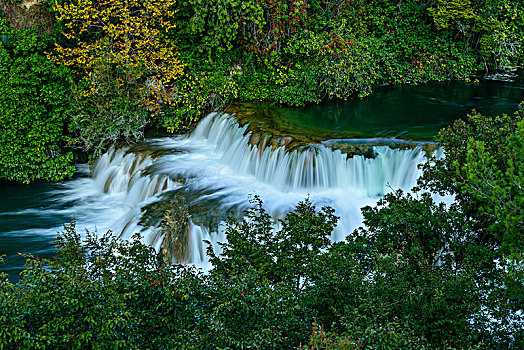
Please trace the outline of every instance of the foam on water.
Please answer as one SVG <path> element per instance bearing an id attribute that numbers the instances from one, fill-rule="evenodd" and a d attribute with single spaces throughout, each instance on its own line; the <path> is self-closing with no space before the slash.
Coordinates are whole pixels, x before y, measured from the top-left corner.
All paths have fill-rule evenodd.
<path id="1" fill-rule="evenodd" d="M 251 135 L 230 116 L 223 114 L 212 114 L 203 119 L 191 135 L 149 140 L 147 147 L 154 151 L 155 156 L 125 148 L 109 150 L 96 161 L 90 177 L 81 177 L 58 184 L 56 190 L 51 192 L 47 208 L 27 209 L 26 213 L 13 213 L 19 215 L 39 216 L 48 221 L 57 217 L 64 220 L 75 218 L 81 233 L 85 228 L 102 232 L 111 230 L 125 238 L 130 238 L 133 233 L 142 232 L 145 242 L 160 250 L 163 238 L 161 230 L 156 227 L 140 227 L 143 205 L 163 200 L 164 195 L 176 191 L 188 198 L 189 208 L 210 208 L 212 221 L 194 217 L 190 222 L 188 256 L 184 261 L 208 268 L 203 240 L 209 240 L 217 250 L 219 242 L 225 240 L 224 227 L 218 224 L 231 211 L 239 214 L 250 206 L 250 194 L 258 194 L 263 199 L 266 210 L 275 218 L 281 218 L 307 197 L 317 206 L 330 205 L 341 219 L 332 237 L 337 242 L 362 224 L 361 207 L 375 204 L 380 195 L 397 189 L 410 190 L 420 175 L 419 164 L 425 161 L 425 154 L 420 148 L 400 150 L 382 146 L 374 148 L 375 158 L 370 160 L 358 155 L 348 159 L 343 153 L 320 144 L 306 146 L 292 151 L 273 145 L 263 138 L 255 144 L 250 143 Z M 43 230 L 53 235 L 62 228 L 57 225 Z M 88 172 L 87 166 L 80 166 L 80 173 Z M 4 218 L 11 213 L 3 213 Z"/>

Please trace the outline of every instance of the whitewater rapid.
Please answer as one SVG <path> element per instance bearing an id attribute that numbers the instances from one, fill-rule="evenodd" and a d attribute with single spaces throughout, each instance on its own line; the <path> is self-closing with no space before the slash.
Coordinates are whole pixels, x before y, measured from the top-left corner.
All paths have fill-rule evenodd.
<path id="1" fill-rule="evenodd" d="M 95 188 L 105 196 L 118 197 L 126 211 L 110 224 L 102 225 L 110 228 L 124 238 L 129 238 L 137 231 L 141 232 L 146 243 L 160 249 L 163 237 L 158 227 L 143 227 L 139 225 L 143 205 L 163 200 L 171 192 L 187 197 L 189 207 L 209 208 L 208 216 L 216 220 L 201 220 L 207 213 L 200 213 L 198 224 L 191 218 L 189 226 L 189 254 L 182 260 L 208 269 L 203 240 L 208 240 L 219 250 L 217 243 L 225 240 L 223 225 L 218 224 L 230 213 L 240 213 L 249 207 L 250 195 L 258 194 L 262 199 L 266 210 L 275 218 L 281 218 L 299 202 L 307 197 L 318 207 L 326 205 L 333 207 L 340 219 L 332 239 L 339 242 L 362 223 L 361 207 L 375 204 L 382 194 L 398 189 L 409 191 L 421 174 L 418 165 L 426 161 L 425 154 L 420 148 L 401 150 L 383 146 L 374 148 L 375 158 L 369 159 L 359 156 L 349 158 L 341 152 L 322 145 L 309 145 L 289 152 L 285 147 L 270 144 L 263 138 L 254 144 L 246 126 L 240 127 L 232 116 L 224 114 L 212 114 L 203 119 L 191 135 L 149 140 L 147 146 L 156 152 L 136 152 L 127 148 L 113 149 L 100 157 L 96 163 L 90 180 Z"/>
<path id="2" fill-rule="evenodd" d="M 109 231 L 128 240 L 136 231 L 142 234 L 144 243 L 164 252 L 166 246 L 172 250 L 181 244 L 164 245 L 180 236 L 165 236 L 159 224 L 166 207 L 180 213 L 181 203 L 187 204 L 189 219 L 182 241 L 184 249 L 171 256 L 171 260 L 194 264 L 205 269 L 209 269 L 204 240 L 209 241 L 218 252 L 220 242 L 225 241 L 224 220 L 231 215 L 238 217 L 249 207 L 252 195 L 258 195 L 263 199 L 265 209 L 276 219 L 282 218 L 301 201 L 308 197 L 318 208 L 325 205 L 334 207 L 340 219 L 332 237 L 333 241 L 339 241 L 362 224 L 361 207 L 374 204 L 383 194 L 398 189 L 409 191 L 422 173 L 417 166 L 426 161 L 425 152 L 419 148 L 403 150 L 381 146 L 372 148 L 376 158 L 367 159 L 362 156 L 348 156 L 323 144 L 306 145 L 289 151 L 280 141 L 247 132 L 247 126 L 240 127 L 234 118 L 226 114 L 211 114 L 202 120 L 192 134 L 146 140 L 143 144 L 132 147 L 112 148 L 98 158 L 93 166 L 79 165 L 76 177 L 72 180 L 49 185 L 38 200 L 39 206 L 0 214 L 0 219 L 7 220 L 30 216 L 33 227 L 29 229 L 13 225 L 5 234 L 9 237 L 22 237 L 36 234 L 40 237 L 54 237 L 63 229 L 60 220 L 67 224 L 74 218 L 78 232 L 83 233 L 87 230 L 101 234 Z M 148 209 L 156 205 L 162 210 L 155 212 Z"/>

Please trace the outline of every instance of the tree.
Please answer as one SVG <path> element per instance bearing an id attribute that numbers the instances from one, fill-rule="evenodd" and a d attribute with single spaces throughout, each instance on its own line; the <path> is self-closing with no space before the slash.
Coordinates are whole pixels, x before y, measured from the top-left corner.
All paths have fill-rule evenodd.
<path id="1" fill-rule="evenodd" d="M 499 268 L 491 270 L 494 275 L 498 274 L 492 293 L 486 293 L 493 303 L 504 300 L 506 312 L 515 314 L 522 311 L 523 305 L 524 275 L 522 270 L 523 254 L 522 246 L 524 234 L 524 215 L 522 209 L 524 198 L 522 187 L 524 163 L 524 150 L 522 145 L 524 117 L 524 105 L 522 103 L 514 116 L 487 117 L 475 112 L 470 115 L 468 121 L 458 120 L 451 126 L 442 130 L 437 138 L 446 152 L 445 158 L 434 159 L 424 166 L 424 174 L 420 181 L 421 186 L 430 191 L 453 195 L 469 223 L 470 228 L 476 237 L 476 241 L 493 251 L 492 258 L 479 259 L 478 263 L 484 265 L 488 262 L 499 261 Z M 521 344 L 524 338 L 522 331 L 517 331 L 514 344 Z M 493 292 L 499 287 L 499 292 Z"/>
<path id="2" fill-rule="evenodd" d="M 75 68 L 85 76 L 80 83 L 76 85 L 73 103 L 73 121 L 80 136 L 78 142 L 86 149 L 94 147 L 97 152 L 108 142 L 113 142 L 122 137 L 132 141 L 143 136 L 143 129 L 148 121 L 147 113 L 160 114 L 164 105 L 177 104 L 175 84 L 178 78 L 182 76 L 184 64 L 178 58 L 179 54 L 175 47 L 166 39 L 167 32 L 174 29 L 167 19 L 175 13 L 175 0 L 111 0 L 103 2 L 91 0 L 81 0 L 76 2 L 55 5 L 58 21 L 64 26 L 63 35 L 70 41 L 65 44 L 56 44 L 55 52 L 48 56 L 59 62 Z"/>
<path id="3" fill-rule="evenodd" d="M 324 207 L 317 211 L 314 205 L 308 200 L 298 203 L 296 209 L 286 215 L 285 219 L 280 221 L 281 227 L 277 232 L 274 227 L 274 223 L 269 214 L 263 209 L 261 199 L 256 195 L 253 200 L 255 207 L 247 210 L 245 218 L 239 222 L 233 219 L 229 220 L 226 232 L 227 242 L 220 244 L 222 251 L 218 256 L 213 250 L 212 246 L 208 245 L 207 253 L 214 267 L 214 273 L 229 276 L 240 274 L 252 268 L 270 280 L 276 282 L 284 282 L 297 291 L 302 289 L 310 283 L 312 273 L 320 255 L 331 245 L 330 236 L 338 220 L 332 208 Z"/>
<path id="4" fill-rule="evenodd" d="M 521 204 L 523 199 L 522 184 L 523 151 L 522 146 L 522 133 L 521 129 L 524 118 L 524 105 L 522 103 L 514 116 L 487 117 L 475 112 L 470 115 L 468 121 L 458 120 L 451 126 L 442 130 L 437 138 L 446 152 L 446 157 L 439 159 L 434 159 L 424 166 L 424 174 L 421 180 L 422 187 L 433 192 L 454 195 L 465 214 L 472 219 L 473 229 L 480 233 L 486 243 L 489 238 L 497 246 L 503 246 L 507 252 L 521 252 L 521 243 L 524 228 Z"/>

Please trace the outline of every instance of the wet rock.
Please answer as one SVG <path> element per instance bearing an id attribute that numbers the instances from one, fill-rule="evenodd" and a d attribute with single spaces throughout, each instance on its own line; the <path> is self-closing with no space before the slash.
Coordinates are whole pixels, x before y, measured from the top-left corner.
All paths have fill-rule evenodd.
<path id="1" fill-rule="evenodd" d="M 376 155 L 374 149 L 375 146 L 386 146 L 396 149 L 413 149 L 417 147 L 421 148 L 428 154 L 434 151 L 438 148 L 438 144 L 431 142 L 424 142 L 405 139 L 383 138 L 368 139 L 362 138 L 357 138 L 357 135 L 348 135 L 355 138 L 344 138 L 327 140 L 324 134 L 308 135 L 276 125 L 274 121 L 279 118 L 273 118 L 275 110 L 270 107 L 264 107 L 264 104 L 256 103 L 233 103 L 226 110 L 227 113 L 232 114 L 241 126 L 247 125 L 246 133 L 251 133 L 249 145 L 256 146 L 261 151 L 266 147 L 270 147 L 274 149 L 282 147 L 289 151 L 299 150 L 310 145 L 317 145 L 321 144 L 334 150 L 338 150 L 349 157 L 358 155 L 373 159 Z"/>
<path id="2" fill-rule="evenodd" d="M 438 147 L 437 143 L 429 142 L 420 142 L 400 139 L 384 138 L 376 138 L 374 139 L 337 139 L 324 141 L 321 143 L 325 146 L 335 150 L 339 150 L 350 157 L 357 155 L 361 155 L 367 158 L 374 158 L 376 155 L 374 149 L 377 146 L 387 146 L 394 149 L 402 149 L 400 150 L 413 149 L 420 147 L 427 155 L 435 151 Z"/>
<path id="3" fill-rule="evenodd" d="M 155 227 L 160 229 L 159 234 L 163 236 L 160 248 L 161 252 L 167 261 L 175 263 L 182 262 L 180 263 L 188 262 L 190 257 L 189 254 L 190 250 L 189 245 L 189 212 L 187 203 L 182 196 L 175 195 L 160 201 L 147 205 L 143 209 L 143 214 L 139 224 L 145 227 Z"/>

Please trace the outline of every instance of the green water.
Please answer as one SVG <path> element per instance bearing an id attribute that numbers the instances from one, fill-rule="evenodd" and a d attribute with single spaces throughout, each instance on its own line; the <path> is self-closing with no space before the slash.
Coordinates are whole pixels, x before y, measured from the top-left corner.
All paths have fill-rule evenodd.
<path id="1" fill-rule="evenodd" d="M 43 258 L 48 258 L 52 256 L 54 235 L 51 229 L 59 226 L 61 219 L 68 220 L 72 217 L 63 215 L 64 205 L 57 201 L 61 188 L 58 184 L 49 183 L 39 183 L 28 185 L 0 184 L 0 197 L 4 199 L 0 204 L 0 255 L 4 255 L 5 264 L 0 265 L 0 272 L 6 272 L 14 275 L 19 273 L 25 260 L 17 253 L 33 254 Z"/>
<path id="2" fill-rule="evenodd" d="M 74 218 L 77 222 L 78 232 L 85 232 L 84 228 L 88 227 L 92 231 L 96 226 L 104 233 L 106 228 L 100 224 L 116 219 L 126 211 L 118 206 L 123 202 L 114 196 L 106 196 L 96 189 L 91 178 L 87 178 L 88 170 L 87 165 L 78 165 L 77 172 L 72 180 L 64 181 L 57 183 L 36 183 L 28 185 L 0 183 L 0 214 L 0 255 L 4 255 L 4 264 L 0 264 L 0 272 L 8 273 L 11 280 L 16 281 L 23 268 L 24 260 L 18 253 L 31 254 L 40 258 L 52 258 L 54 250 L 54 242 L 57 232 L 63 231 L 63 223 L 69 224 Z"/>
<path id="3" fill-rule="evenodd" d="M 440 129 L 452 123 L 455 119 L 464 117 L 474 109 L 486 115 L 493 116 L 504 113 L 513 115 L 519 102 L 524 100 L 524 76 L 522 72 L 510 82 L 483 80 L 476 84 L 461 82 L 435 83 L 415 86 L 395 86 L 379 88 L 369 97 L 362 99 L 356 98 L 346 102 L 329 102 L 298 109 L 281 107 L 252 103 L 230 106 L 229 111 L 237 114 L 241 122 L 248 122 L 258 131 L 270 132 L 279 136 L 290 136 L 300 139 L 315 141 L 345 138 L 401 138 L 413 140 L 432 141 Z"/>

